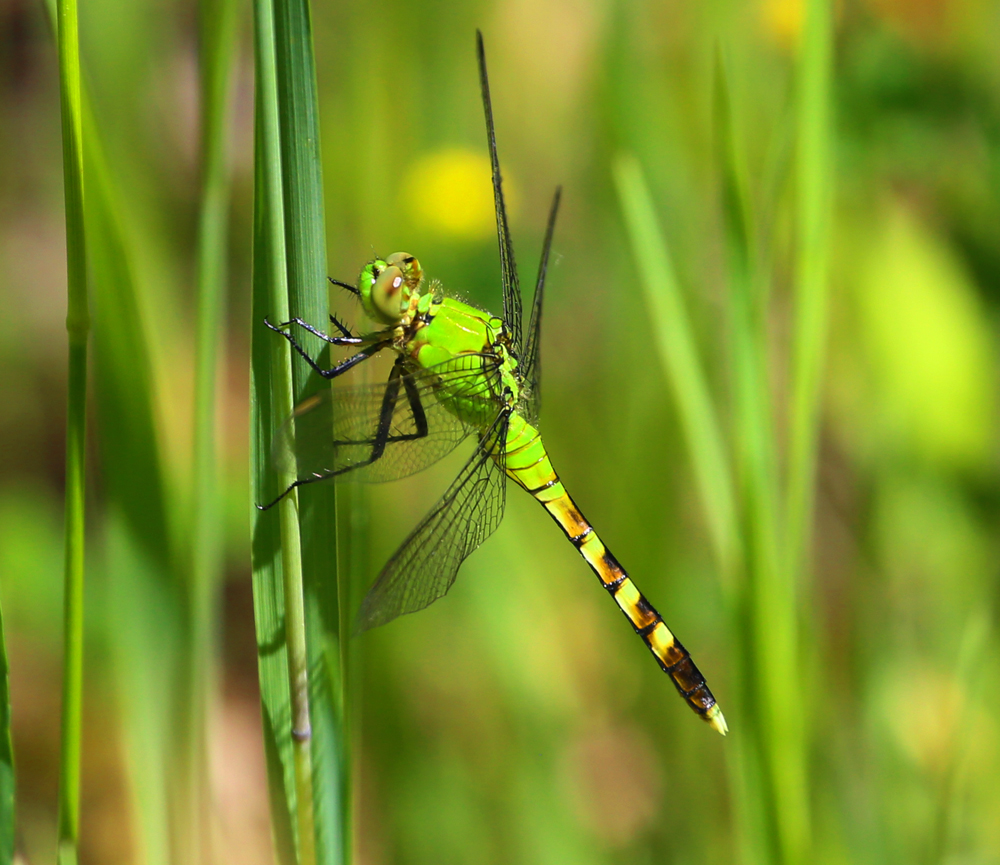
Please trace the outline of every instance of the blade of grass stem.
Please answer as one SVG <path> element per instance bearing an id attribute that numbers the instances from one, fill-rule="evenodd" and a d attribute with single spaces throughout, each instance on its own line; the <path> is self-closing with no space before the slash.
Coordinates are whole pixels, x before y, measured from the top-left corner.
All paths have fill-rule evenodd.
<path id="1" fill-rule="evenodd" d="M 669 249 L 660 230 L 651 198 L 638 162 L 634 157 L 621 155 L 614 163 L 614 176 L 635 260 L 638 267 L 662 365 L 673 387 L 686 440 L 694 468 L 720 572 L 727 585 L 731 581 L 733 564 L 738 552 L 738 531 L 730 470 L 722 438 L 681 291 L 676 278 Z"/>
<path id="2" fill-rule="evenodd" d="M 786 497 L 787 543 L 786 564 L 790 580 L 796 581 L 808 570 L 805 560 L 810 543 L 818 438 L 820 391 L 826 333 L 827 281 L 832 183 L 831 144 L 831 94 L 833 13 L 831 0 L 808 0 L 796 74 L 798 90 L 797 121 L 798 125 L 795 282 L 792 353 L 788 475 Z"/>
<path id="3" fill-rule="evenodd" d="M 106 561 L 115 616 L 107 623 L 116 651 L 137 814 L 141 814 L 137 839 L 148 865 L 169 862 L 174 849 L 171 836 L 171 777 L 167 755 L 172 739 L 179 647 L 187 644 L 183 601 L 178 590 L 166 491 L 157 436 L 150 352 L 118 201 L 85 83 L 80 81 L 85 173 L 88 178 L 86 209 L 88 267 L 94 281 L 95 379 L 103 474 L 109 507 L 105 522 Z M 58 30 L 55 0 L 46 0 L 45 7 L 52 30 Z M 150 681 L 159 683 L 155 689 L 147 688 Z"/>
<path id="4" fill-rule="evenodd" d="M 345 751 L 339 712 L 340 664 L 330 661 L 339 655 L 338 626 L 335 487 L 328 483 L 285 498 L 277 512 L 254 515 L 255 604 L 261 659 L 261 692 L 269 743 L 272 808 L 286 813 L 275 813 L 278 854 L 290 862 L 283 834 L 295 833 L 299 862 L 344 862 L 346 833 L 343 821 Z M 275 478 L 267 457 L 274 432 L 315 377 L 301 358 L 292 359 L 288 345 L 261 325 L 265 314 L 284 321 L 293 316 L 325 324 L 328 308 L 314 62 L 308 6 L 296 0 L 271 4 L 261 0 L 255 4 L 257 66 L 254 291 L 252 331 L 252 468 L 256 501 L 267 501 L 294 479 L 294 473 Z M 283 625 L 284 646 L 278 658 L 265 658 L 263 651 Z M 305 347 L 320 358 L 319 341 L 309 337 Z M 278 685 L 278 670 L 284 670 L 284 686 Z"/>
<path id="5" fill-rule="evenodd" d="M 350 751 L 343 733 L 340 663 L 330 663 L 331 654 L 339 654 L 338 559 L 336 485 L 319 483 L 303 491 L 299 498 L 301 512 L 303 585 L 307 612 L 306 638 L 309 669 L 311 740 L 317 859 L 323 863 L 343 861 L 349 854 L 349 796 L 345 780 Z M 275 7 L 277 78 L 281 124 L 280 147 L 284 198 L 289 311 L 294 316 L 323 325 L 328 321 L 329 299 L 326 262 L 324 200 L 320 152 L 318 99 L 309 0 L 279 0 Z M 302 399 L 310 388 L 329 387 L 295 354 L 292 368 L 296 399 Z M 323 360 L 329 356 L 328 345 L 310 335 L 306 344 L 313 356 Z"/>
<path id="6" fill-rule="evenodd" d="M 930 841 L 927 845 L 927 863 L 943 863 L 957 857 L 954 847 L 959 847 L 960 832 L 964 812 L 968 810 L 967 786 L 972 750 L 969 743 L 975 736 L 967 723 L 954 724 L 948 743 L 948 761 L 940 786 L 935 818 L 930 827 Z M 989 690 L 982 687 L 983 670 L 989 667 L 986 660 L 992 647 L 994 614 L 988 603 L 985 608 L 975 609 L 968 615 L 959 644 L 954 667 L 959 693 L 970 696 L 970 705 L 975 706 L 976 696 Z M 975 714 L 966 710 L 966 719 Z"/>
<path id="7" fill-rule="evenodd" d="M 295 775 L 292 757 L 291 720 L 287 651 L 284 641 L 284 599 L 282 589 L 281 535 L 278 521 L 265 519 L 256 509 L 251 510 L 252 528 L 253 593 L 258 652 L 258 665 L 273 836 L 277 861 L 282 865 L 293 865 L 297 860 L 293 817 L 295 810 Z M 270 313 L 272 282 L 284 286 L 284 267 L 273 265 L 274 258 L 283 263 L 283 229 L 280 214 L 271 218 L 272 200 L 276 195 L 280 206 L 280 165 L 268 170 L 267 159 L 278 160 L 277 143 L 265 147 L 264 87 L 260 44 L 256 46 L 255 155 L 252 322 Z M 280 488 L 270 479 L 270 443 L 282 415 L 274 406 L 271 366 L 274 361 L 271 343 L 251 327 L 251 466 L 252 492 L 257 503 L 270 500 Z M 255 28 L 257 43 L 270 11 L 255 7 Z M 277 135 L 276 122 L 268 132 Z"/>
<path id="8" fill-rule="evenodd" d="M 801 723 L 799 659 L 796 592 L 781 564 L 778 495 L 778 471 L 768 375 L 766 312 L 762 299 L 766 296 L 760 273 L 754 268 L 753 233 L 745 188 L 745 172 L 740 163 L 734 135 L 728 78 L 720 51 L 717 59 L 716 106 L 722 197 L 732 312 L 732 354 L 738 435 L 737 453 L 742 496 L 748 597 L 744 606 L 750 652 L 746 668 L 747 704 L 767 781 L 768 823 L 773 833 L 773 858 L 784 863 L 802 862 L 809 844 L 808 805 Z"/>
<path id="9" fill-rule="evenodd" d="M 198 300 L 196 341 L 192 524 L 190 530 L 192 644 L 190 648 L 188 676 L 190 717 L 188 734 L 186 817 L 193 849 L 186 858 L 190 861 L 212 861 L 209 817 L 212 813 L 207 768 L 207 726 L 215 678 L 217 595 L 221 574 L 222 550 L 216 433 L 216 383 L 219 375 L 218 362 L 224 343 L 222 317 L 225 295 L 228 228 L 229 177 L 226 157 L 231 85 L 237 28 L 237 7 L 234 0 L 202 0 L 199 7 L 200 29 L 202 193 L 199 217 L 197 287 Z"/>
<path id="10" fill-rule="evenodd" d="M 102 472 L 107 504 L 106 553 L 109 591 L 115 599 L 107 623 L 117 671 L 130 764 L 130 776 L 140 817 L 137 838 L 149 865 L 168 862 L 175 849 L 171 837 L 171 797 L 178 791 L 171 783 L 169 751 L 176 745 L 174 734 L 179 717 L 176 702 L 181 651 L 189 644 L 183 585 L 177 576 L 169 496 L 157 431 L 157 414 L 149 343 L 132 265 L 133 255 L 125 236 L 120 203 L 84 88 L 83 113 L 86 142 L 88 253 L 94 284 L 94 378 Z"/>
<path id="11" fill-rule="evenodd" d="M 2 611 L 0 611 L 0 865 L 11 865 L 14 857 L 15 837 L 15 778 L 11 732 L 11 711 L 9 689 L 9 667 L 7 657 Z"/>
<path id="12" fill-rule="evenodd" d="M 68 399 L 66 447 L 64 629 L 64 652 L 58 826 L 58 861 L 67 865 L 76 862 L 79 833 L 80 776 L 83 672 L 83 605 L 85 525 L 85 479 L 87 356 L 90 325 L 88 304 L 84 204 L 83 143 L 77 0 L 57 0 L 57 39 L 62 127 L 64 190 L 66 227 L 68 314 L 66 322 L 69 346 Z"/>
<path id="13" fill-rule="evenodd" d="M 289 318 L 278 94 L 274 5 L 268 0 L 256 0 L 255 15 L 257 149 L 255 155 L 255 258 L 252 336 L 254 351 L 252 391 L 254 401 L 252 470 L 257 481 L 254 492 L 258 501 L 270 500 L 271 485 L 267 483 L 269 443 L 282 418 L 291 416 L 294 400 L 290 354 L 279 340 L 268 340 L 259 359 L 257 345 L 262 341 L 254 324 L 263 313 L 283 322 Z M 267 621 L 258 615 L 258 646 L 265 626 L 267 643 L 284 621 L 283 676 L 261 675 L 261 694 L 265 712 L 265 729 L 277 738 L 277 752 L 281 761 L 281 778 L 294 846 L 293 861 L 306 865 L 315 863 L 312 799 L 311 753 L 309 747 L 308 670 L 306 655 L 297 490 L 292 492 L 278 505 L 278 537 L 272 539 L 268 553 L 280 557 L 269 561 L 255 555 L 255 608 L 262 598 L 275 598 L 275 621 Z M 254 545 L 257 549 L 258 530 L 270 524 L 266 513 L 254 515 Z M 295 478 L 287 472 L 278 474 L 277 490 L 286 488 Z M 268 390 L 266 404 L 260 390 Z"/>

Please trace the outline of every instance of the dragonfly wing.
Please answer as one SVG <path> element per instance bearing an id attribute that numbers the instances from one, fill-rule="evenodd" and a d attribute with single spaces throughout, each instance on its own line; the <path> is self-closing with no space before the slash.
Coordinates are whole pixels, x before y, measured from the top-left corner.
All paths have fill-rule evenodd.
<path id="1" fill-rule="evenodd" d="M 556 219 L 561 199 L 561 187 L 557 187 L 554 196 L 549 215 L 533 300 L 525 352 L 524 369 L 524 378 L 527 385 L 527 397 L 526 402 L 528 419 L 537 426 L 541 402 L 540 391 L 540 332 L 546 275 Z"/>
<path id="2" fill-rule="evenodd" d="M 446 594 L 454 581 L 461 563 L 495 531 L 502 519 L 505 505 L 505 443 L 509 414 L 506 410 L 500 413 L 480 440 L 475 452 L 443 496 L 387 563 L 363 602 L 358 614 L 357 631 L 363 631 L 384 624 L 402 615 L 420 610 Z"/>
<path id="3" fill-rule="evenodd" d="M 502 188 L 502 181 L 497 152 L 494 123 L 482 34 L 477 29 L 477 52 L 482 94 L 487 130 L 488 149 L 490 155 L 503 289 L 503 317 L 509 331 L 514 355 L 520 358 L 521 342 L 521 296 L 518 276 Z"/>
<path id="4" fill-rule="evenodd" d="M 299 405 L 275 438 L 271 459 L 281 470 L 294 472 L 300 481 L 320 480 L 341 475 L 363 482 L 384 482 L 420 472 L 449 453 L 477 427 L 462 420 L 449 410 L 441 396 L 480 405 L 486 422 L 497 413 L 499 386 L 499 368 L 494 357 L 483 354 L 464 354 L 437 366 L 398 374 L 398 368 L 388 382 L 372 385 L 337 387 L 322 390 Z"/>

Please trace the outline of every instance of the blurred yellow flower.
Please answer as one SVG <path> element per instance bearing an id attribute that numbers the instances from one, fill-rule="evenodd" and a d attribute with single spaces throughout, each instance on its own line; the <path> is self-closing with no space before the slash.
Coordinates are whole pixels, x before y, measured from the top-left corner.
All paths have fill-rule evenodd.
<path id="1" fill-rule="evenodd" d="M 796 47 L 804 18 L 804 0 L 761 0 L 760 9 L 761 22 L 764 30 L 771 39 L 786 50 L 791 50 Z"/>
<path id="2" fill-rule="evenodd" d="M 486 155 L 459 148 L 451 148 L 430 153 L 421 157 L 411 165 L 406 174 L 403 185 L 404 205 L 415 223 L 431 231 L 464 239 L 479 239 L 494 231 L 494 212 L 489 161 Z M 504 189 L 508 207 L 511 208 L 511 192 L 509 179 L 505 178 Z"/>

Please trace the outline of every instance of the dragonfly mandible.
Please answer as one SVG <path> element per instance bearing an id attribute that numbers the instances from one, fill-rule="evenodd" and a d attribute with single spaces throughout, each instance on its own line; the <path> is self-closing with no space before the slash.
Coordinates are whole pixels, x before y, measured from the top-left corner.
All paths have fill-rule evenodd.
<path id="1" fill-rule="evenodd" d="M 727 733 L 726 721 L 705 680 L 692 659 L 574 503 L 553 468 L 538 429 L 540 402 L 540 333 L 545 282 L 561 190 L 556 189 L 548 219 L 526 338 L 522 332 L 521 293 L 503 193 L 482 35 L 477 30 L 477 53 L 491 164 L 503 292 L 503 313 L 500 318 L 447 295 L 436 282 L 426 282 L 419 260 L 404 252 L 366 263 L 356 285 L 332 281 L 358 296 L 366 314 L 380 326 L 374 332 L 357 336 L 332 315 L 337 335 L 329 335 L 301 319 L 267 326 L 281 335 L 322 377 L 332 380 L 384 350 L 396 355 L 386 383 L 324 390 L 300 404 L 275 441 L 275 459 L 298 478 L 266 510 L 298 486 L 341 476 L 364 481 L 388 481 L 418 472 L 445 456 L 471 434 L 477 437 L 476 449 L 446 492 L 387 562 L 359 608 L 358 630 L 366 630 L 423 608 L 448 593 L 462 562 L 496 530 L 503 516 L 508 477 L 540 503 L 586 561 L 691 708 L 721 734 Z M 326 370 L 307 354 L 290 329 L 296 325 L 337 347 L 351 347 L 357 352 Z"/>

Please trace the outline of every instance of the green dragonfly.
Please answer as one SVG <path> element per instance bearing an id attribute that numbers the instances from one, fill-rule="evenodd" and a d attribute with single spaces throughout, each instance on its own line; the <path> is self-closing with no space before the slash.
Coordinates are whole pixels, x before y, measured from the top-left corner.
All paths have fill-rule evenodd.
<path id="1" fill-rule="evenodd" d="M 540 331 L 545 280 L 561 192 L 557 187 L 549 215 L 526 338 L 522 333 L 521 293 L 503 195 L 482 36 L 477 31 L 477 53 L 491 164 L 503 292 L 503 316 L 498 317 L 446 295 L 436 281 L 426 282 L 418 259 L 404 252 L 366 263 L 356 285 L 333 281 L 359 297 L 366 314 L 381 326 L 371 334 L 355 335 L 335 317 L 330 318 L 339 335 L 330 336 L 301 319 L 266 325 L 281 335 L 322 377 L 332 380 L 386 349 L 396 356 L 386 384 L 327 389 L 303 402 L 275 439 L 275 462 L 298 478 L 267 509 L 297 486 L 344 475 L 362 481 L 389 481 L 420 471 L 449 453 L 469 435 L 476 435 L 476 450 L 446 492 L 385 565 L 360 607 L 357 627 L 363 631 L 424 608 L 448 592 L 463 561 L 493 533 L 503 517 L 507 477 L 535 498 L 548 512 L 590 566 L 691 708 L 722 734 L 728 732 L 724 717 L 698 668 L 571 499 L 552 466 L 538 429 L 540 402 Z M 356 353 L 326 370 L 308 355 L 290 330 L 294 324 L 335 346 L 356 348 Z"/>

